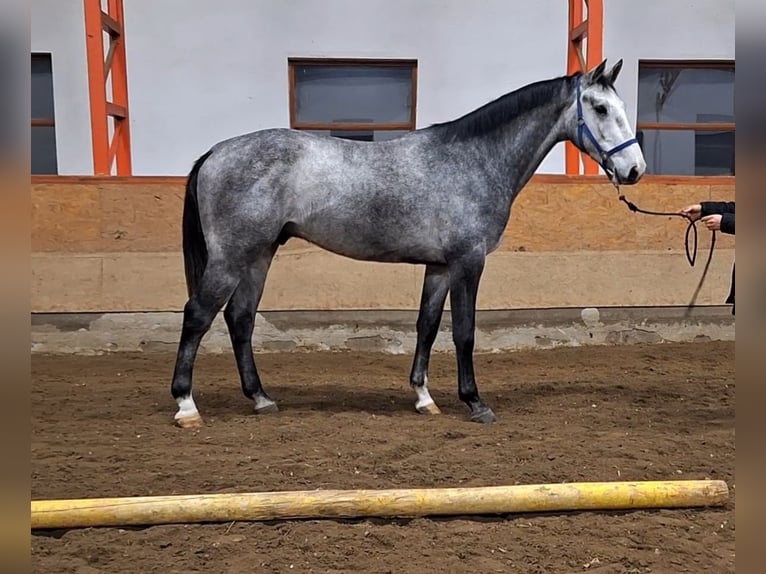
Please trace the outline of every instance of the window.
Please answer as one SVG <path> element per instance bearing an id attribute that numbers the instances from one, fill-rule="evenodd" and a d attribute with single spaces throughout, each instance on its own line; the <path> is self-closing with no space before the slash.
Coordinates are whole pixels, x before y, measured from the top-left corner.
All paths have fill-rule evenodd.
<path id="1" fill-rule="evenodd" d="M 659 174 L 713 176 L 735 175 L 734 147 L 735 137 L 734 92 L 735 65 L 733 61 L 642 61 L 639 65 L 637 136 L 646 157 L 648 173 Z"/>
<path id="2" fill-rule="evenodd" d="M 31 54 L 31 174 L 58 174 L 57 163 L 52 72 L 51 54 Z"/>
<path id="3" fill-rule="evenodd" d="M 288 63 L 290 86 L 290 127 L 335 137 L 366 141 L 377 141 L 395 138 L 415 129 L 416 119 L 416 81 L 417 63 L 412 60 L 360 60 L 290 59 Z"/>

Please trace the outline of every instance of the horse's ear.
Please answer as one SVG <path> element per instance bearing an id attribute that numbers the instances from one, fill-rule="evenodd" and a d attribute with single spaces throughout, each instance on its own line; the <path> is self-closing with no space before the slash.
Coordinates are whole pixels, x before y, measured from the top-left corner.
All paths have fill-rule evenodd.
<path id="1" fill-rule="evenodd" d="M 619 74 L 623 64 L 623 60 L 621 58 L 604 76 L 610 85 L 614 85 Z"/>
<path id="2" fill-rule="evenodd" d="M 588 76 L 591 83 L 595 83 L 601 80 L 605 70 L 607 61 L 605 58 L 596 68 L 589 72 Z"/>

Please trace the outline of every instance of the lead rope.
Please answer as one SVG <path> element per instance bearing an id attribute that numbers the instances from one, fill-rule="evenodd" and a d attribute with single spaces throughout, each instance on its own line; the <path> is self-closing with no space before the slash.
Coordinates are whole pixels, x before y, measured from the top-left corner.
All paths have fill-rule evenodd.
<path id="1" fill-rule="evenodd" d="M 683 214 L 670 212 L 658 212 L 641 209 L 627 199 L 624 195 L 620 195 L 619 200 L 625 203 L 631 211 L 649 215 L 662 216 L 670 216 L 681 217 L 689 221 L 686 231 L 685 238 L 685 247 L 687 260 L 692 268 L 695 265 L 698 245 L 698 234 L 695 221 Z M 716 232 L 713 230 L 711 240 L 710 249 L 703 273 L 683 317 L 688 318 L 695 303 L 709 269 L 716 241 Z M 689 242 L 689 236 L 693 230 L 693 249 L 690 251 Z"/>

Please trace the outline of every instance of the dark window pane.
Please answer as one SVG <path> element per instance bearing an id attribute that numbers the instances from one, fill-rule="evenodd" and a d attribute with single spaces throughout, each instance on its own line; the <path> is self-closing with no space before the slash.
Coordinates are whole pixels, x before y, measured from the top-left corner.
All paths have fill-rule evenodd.
<path id="1" fill-rule="evenodd" d="M 305 66 L 295 65 L 295 88 L 296 118 L 299 122 L 322 123 L 355 122 L 395 123 L 409 122 L 412 102 L 411 68 L 395 66 Z"/>
<path id="2" fill-rule="evenodd" d="M 359 141 L 382 141 L 394 139 L 400 137 L 405 134 L 410 133 L 409 131 L 392 130 L 338 130 L 305 130 L 305 131 L 319 135 Z"/>
<path id="3" fill-rule="evenodd" d="M 57 174 L 57 164 L 55 134 L 55 127 L 31 127 L 31 174 Z"/>
<path id="4" fill-rule="evenodd" d="M 647 163 L 647 173 L 651 174 L 704 176 L 727 175 L 735 175 L 735 132 L 715 132 L 684 130 L 642 130 L 637 135 Z"/>
<path id="5" fill-rule="evenodd" d="M 54 107 L 53 90 L 51 58 L 49 54 L 32 54 L 31 67 L 31 118 L 37 118 L 54 119 Z"/>
<path id="6" fill-rule="evenodd" d="M 704 176 L 709 175 L 735 175 L 735 132 L 695 132 L 695 159 L 696 175 Z"/>
<path id="7" fill-rule="evenodd" d="M 637 118 L 638 122 L 702 123 L 707 122 L 734 122 L 734 69 L 656 67 L 641 65 L 639 70 L 638 111 Z"/>

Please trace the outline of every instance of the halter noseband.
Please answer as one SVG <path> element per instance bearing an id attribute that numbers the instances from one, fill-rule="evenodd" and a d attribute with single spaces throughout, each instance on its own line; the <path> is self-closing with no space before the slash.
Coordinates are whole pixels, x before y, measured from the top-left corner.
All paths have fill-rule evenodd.
<path id="1" fill-rule="evenodd" d="M 608 150 L 604 150 L 591 131 L 585 122 L 582 105 L 581 94 L 581 76 L 577 78 L 577 112 L 578 116 L 577 120 L 578 126 L 577 135 L 579 147 L 584 150 L 583 133 L 590 140 L 601 158 L 600 165 L 606 171 L 608 171 L 605 164 L 611 156 L 628 147 L 634 144 L 638 144 L 638 140 L 634 137 Z"/>

